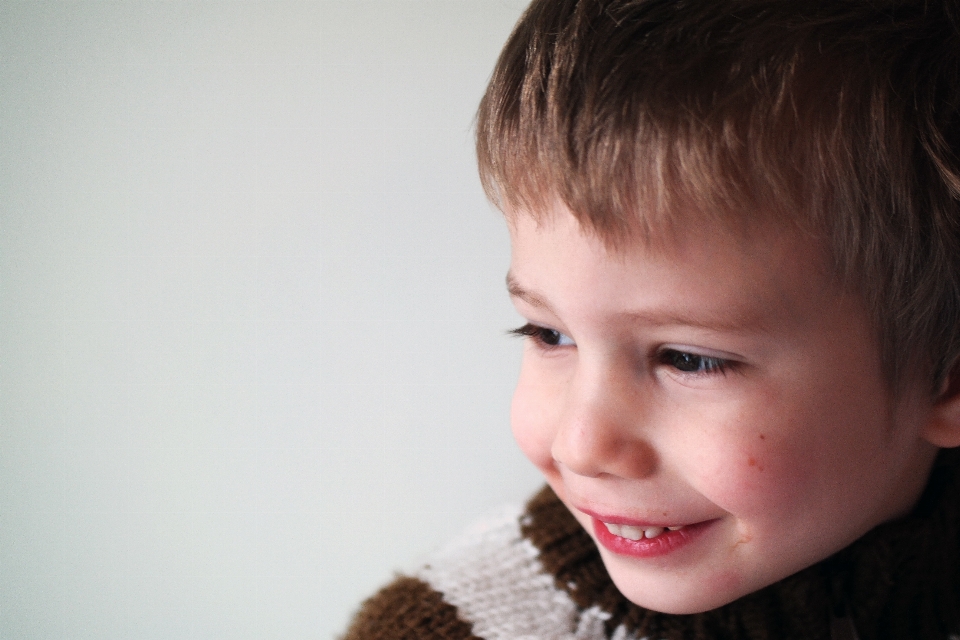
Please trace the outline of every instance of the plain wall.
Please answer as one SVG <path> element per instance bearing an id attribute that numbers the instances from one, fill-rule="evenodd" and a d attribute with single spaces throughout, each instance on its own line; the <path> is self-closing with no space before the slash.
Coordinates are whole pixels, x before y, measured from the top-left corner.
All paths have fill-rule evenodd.
<path id="1" fill-rule="evenodd" d="M 247 1 L 0 1 L 0 639 L 332 638 L 364 595 L 502 501 L 520 501 L 541 482 L 509 438 L 508 407 L 521 347 L 504 332 L 517 324 L 502 284 L 510 253 L 505 225 L 479 189 L 472 149 L 472 118 L 500 47 L 525 3 L 511 0 Z"/>

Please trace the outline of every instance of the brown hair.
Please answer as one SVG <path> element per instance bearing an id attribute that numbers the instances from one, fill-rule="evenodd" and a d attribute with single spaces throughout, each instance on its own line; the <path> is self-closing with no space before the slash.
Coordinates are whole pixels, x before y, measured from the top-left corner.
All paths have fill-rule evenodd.
<path id="1" fill-rule="evenodd" d="M 746 224 L 760 216 L 783 218 L 823 238 L 837 274 L 864 297 L 875 323 L 887 378 L 896 388 L 908 371 L 930 375 L 937 389 L 960 352 L 960 4 L 953 0 L 534 0 L 515 28 L 501 54 L 477 116 L 477 146 L 480 174 L 487 195 L 502 209 L 537 216 L 558 198 L 589 228 L 613 245 L 631 236 L 649 237 L 693 214 Z"/>

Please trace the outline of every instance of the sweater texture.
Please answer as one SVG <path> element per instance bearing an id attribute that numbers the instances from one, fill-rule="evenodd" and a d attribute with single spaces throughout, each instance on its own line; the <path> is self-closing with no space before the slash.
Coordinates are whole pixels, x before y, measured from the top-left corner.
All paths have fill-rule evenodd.
<path id="1" fill-rule="evenodd" d="M 910 516 L 877 527 L 855 543 L 830 558 L 718 609 L 691 615 L 664 615 L 635 605 L 622 596 L 608 576 L 594 542 L 550 489 L 545 487 L 522 509 L 513 509 L 477 524 L 435 555 L 413 575 L 401 576 L 363 604 L 343 640 L 799 640 L 836 640 L 853 637 L 862 640 L 960 640 L 960 450 L 942 451 L 924 494 Z"/>

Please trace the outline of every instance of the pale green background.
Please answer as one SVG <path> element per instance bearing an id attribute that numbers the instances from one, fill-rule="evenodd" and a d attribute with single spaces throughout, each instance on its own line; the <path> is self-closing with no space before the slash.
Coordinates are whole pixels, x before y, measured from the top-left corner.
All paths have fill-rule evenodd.
<path id="1" fill-rule="evenodd" d="M 364 594 L 496 504 L 523 499 L 540 481 L 509 439 L 508 407 L 520 346 L 503 335 L 517 321 L 502 289 L 509 254 L 504 224 L 482 197 L 472 157 L 472 116 L 500 47 L 525 3 L 511 0 L 385 0 L 364 2 L 0 1 L 0 639 L 331 638 Z"/>

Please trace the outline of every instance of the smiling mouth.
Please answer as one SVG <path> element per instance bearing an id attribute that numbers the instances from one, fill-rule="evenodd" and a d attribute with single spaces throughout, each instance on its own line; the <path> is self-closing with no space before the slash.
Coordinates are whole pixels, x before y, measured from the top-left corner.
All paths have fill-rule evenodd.
<path id="1" fill-rule="evenodd" d="M 593 516 L 593 525 L 594 537 L 598 544 L 615 554 L 643 559 L 666 556 L 694 544 L 710 531 L 715 529 L 721 519 L 717 518 L 683 525 L 661 526 L 657 525 L 610 523 Z"/>
<path id="2" fill-rule="evenodd" d="M 658 537 L 667 531 L 677 531 L 683 529 L 685 525 L 670 526 L 666 527 L 654 526 L 650 526 L 644 527 L 609 523 L 603 522 L 603 524 L 611 534 L 634 541 L 638 541 L 642 539 L 652 539 Z"/>

